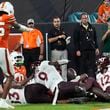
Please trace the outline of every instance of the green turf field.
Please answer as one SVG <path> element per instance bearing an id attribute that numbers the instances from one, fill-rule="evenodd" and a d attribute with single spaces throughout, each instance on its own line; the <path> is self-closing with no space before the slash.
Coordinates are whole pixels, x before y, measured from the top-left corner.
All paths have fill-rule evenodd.
<path id="1" fill-rule="evenodd" d="M 103 103 L 96 102 L 92 103 L 80 104 L 58 104 L 54 106 L 50 104 L 34 104 L 20 105 L 15 105 L 15 109 L 13 110 L 110 110 L 110 104 L 110 103 Z M 5 109 L 0 109 L 0 110 L 4 110 Z M 105 109 L 108 108 L 109 108 L 109 109 Z"/>

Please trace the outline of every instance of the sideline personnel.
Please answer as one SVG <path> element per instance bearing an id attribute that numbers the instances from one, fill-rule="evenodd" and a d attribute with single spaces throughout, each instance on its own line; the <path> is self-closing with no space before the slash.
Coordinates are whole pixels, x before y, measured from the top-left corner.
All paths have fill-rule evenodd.
<path id="1" fill-rule="evenodd" d="M 51 29 L 48 34 L 48 40 L 50 44 L 51 48 L 51 61 L 55 61 L 64 59 L 68 59 L 67 45 L 66 42 L 67 35 L 66 34 L 61 26 L 61 19 L 60 18 L 56 16 L 56 17 L 53 18 L 53 27 Z M 62 76 L 65 81 L 67 81 L 67 65 L 62 65 L 61 68 L 63 74 L 62 75 Z"/>
<path id="2" fill-rule="evenodd" d="M 17 45 L 15 49 L 15 50 L 19 48 L 19 47 L 23 45 L 23 52 L 24 60 L 24 64 L 26 68 L 27 73 L 27 77 L 29 77 L 31 74 L 32 73 L 31 68 L 31 64 L 36 61 L 41 60 L 43 60 L 44 54 L 44 41 L 42 33 L 41 34 L 40 30 L 34 28 L 35 22 L 34 24 L 34 19 L 28 19 L 27 22 L 27 26 L 31 28 L 33 28 L 33 30 L 29 32 L 23 32 L 19 43 Z"/>
<path id="3" fill-rule="evenodd" d="M 84 73 L 88 74 L 89 77 L 95 77 L 95 71 L 96 55 L 99 55 L 98 43 L 97 42 L 97 37 L 95 28 L 88 22 L 88 14 L 86 13 L 82 13 L 81 18 L 81 23 L 77 25 L 77 26 L 74 32 L 74 39 L 75 43 L 74 41 L 75 44 L 76 56 L 79 57 L 80 63 L 79 67 L 80 71 L 80 74 L 84 74 Z"/>

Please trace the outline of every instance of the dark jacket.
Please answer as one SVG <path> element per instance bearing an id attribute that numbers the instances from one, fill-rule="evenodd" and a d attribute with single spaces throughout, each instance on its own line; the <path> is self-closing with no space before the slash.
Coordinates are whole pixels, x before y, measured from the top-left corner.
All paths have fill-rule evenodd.
<path id="1" fill-rule="evenodd" d="M 58 50 L 65 50 L 66 48 L 66 37 L 65 39 L 61 38 L 60 37 L 57 41 L 50 43 L 51 50 L 57 49 Z M 53 27 L 49 32 L 48 34 L 48 38 L 52 38 L 60 35 L 64 35 L 67 36 L 63 29 L 64 28 L 60 28 L 59 30 Z"/>
<path id="2" fill-rule="evenodd" d="M 98 48 L 97 37 L 95 28 L 90 24 L 88 22 L 88 29 L 87 30 L 81 25 L 83 24 L 77 24 L 77 25 L 74 32 L 74 37 L 73 35 L 74 39 L 75 48 L 76 52 L 78 50 L 82 51 L 85 50 L 96 50 L 94 49 Z"/>

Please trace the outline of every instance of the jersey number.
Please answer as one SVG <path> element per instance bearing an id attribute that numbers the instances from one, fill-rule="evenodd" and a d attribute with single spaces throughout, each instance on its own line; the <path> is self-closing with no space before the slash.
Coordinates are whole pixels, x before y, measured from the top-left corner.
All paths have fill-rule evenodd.
<path id="1" fill-rule="evenodd" d="M 5 29 L 2 27 L 0 27 L 0 37 L 4 36 L 5 34 Z"/>
<path id="2" fill-rule="evenodd" d="M 106 84 L 110 83 L 110 76 L 109 75 L 105 75 L 105 76 L 101 78 L 101 82 L 103 86 Z"/>
<path id="3" fill-rule="evenodd" d="M 14 93 L 9 93 L 9 98 L 10 100 L 14 98 L 14 99 L 19 100 L 20 98 L 18 93 L 16 92 L 12 92 Z"/>
<path id="4" fill-rule="evenodd" d="M 2 27 L 0 27 L 0 37 L 3 37 L 5 34 L 5 29 Z M 0 26 L 2 26 L 6 24 L 4 22 L 0 22 Z"/>

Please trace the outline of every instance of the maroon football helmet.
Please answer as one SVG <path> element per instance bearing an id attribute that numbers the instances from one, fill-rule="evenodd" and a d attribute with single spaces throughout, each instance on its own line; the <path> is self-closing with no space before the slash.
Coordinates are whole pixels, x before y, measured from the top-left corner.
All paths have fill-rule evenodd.
<path id="1" fill-rule="evenodd" d="M 110 63 L 109 57 L 105 56 L 100 58 L 99 58 L 98 62 L 99 64 L 101 73 L 103 73 L 104 70 L 109 68 L 108 67 L 108 66 Z"/>

